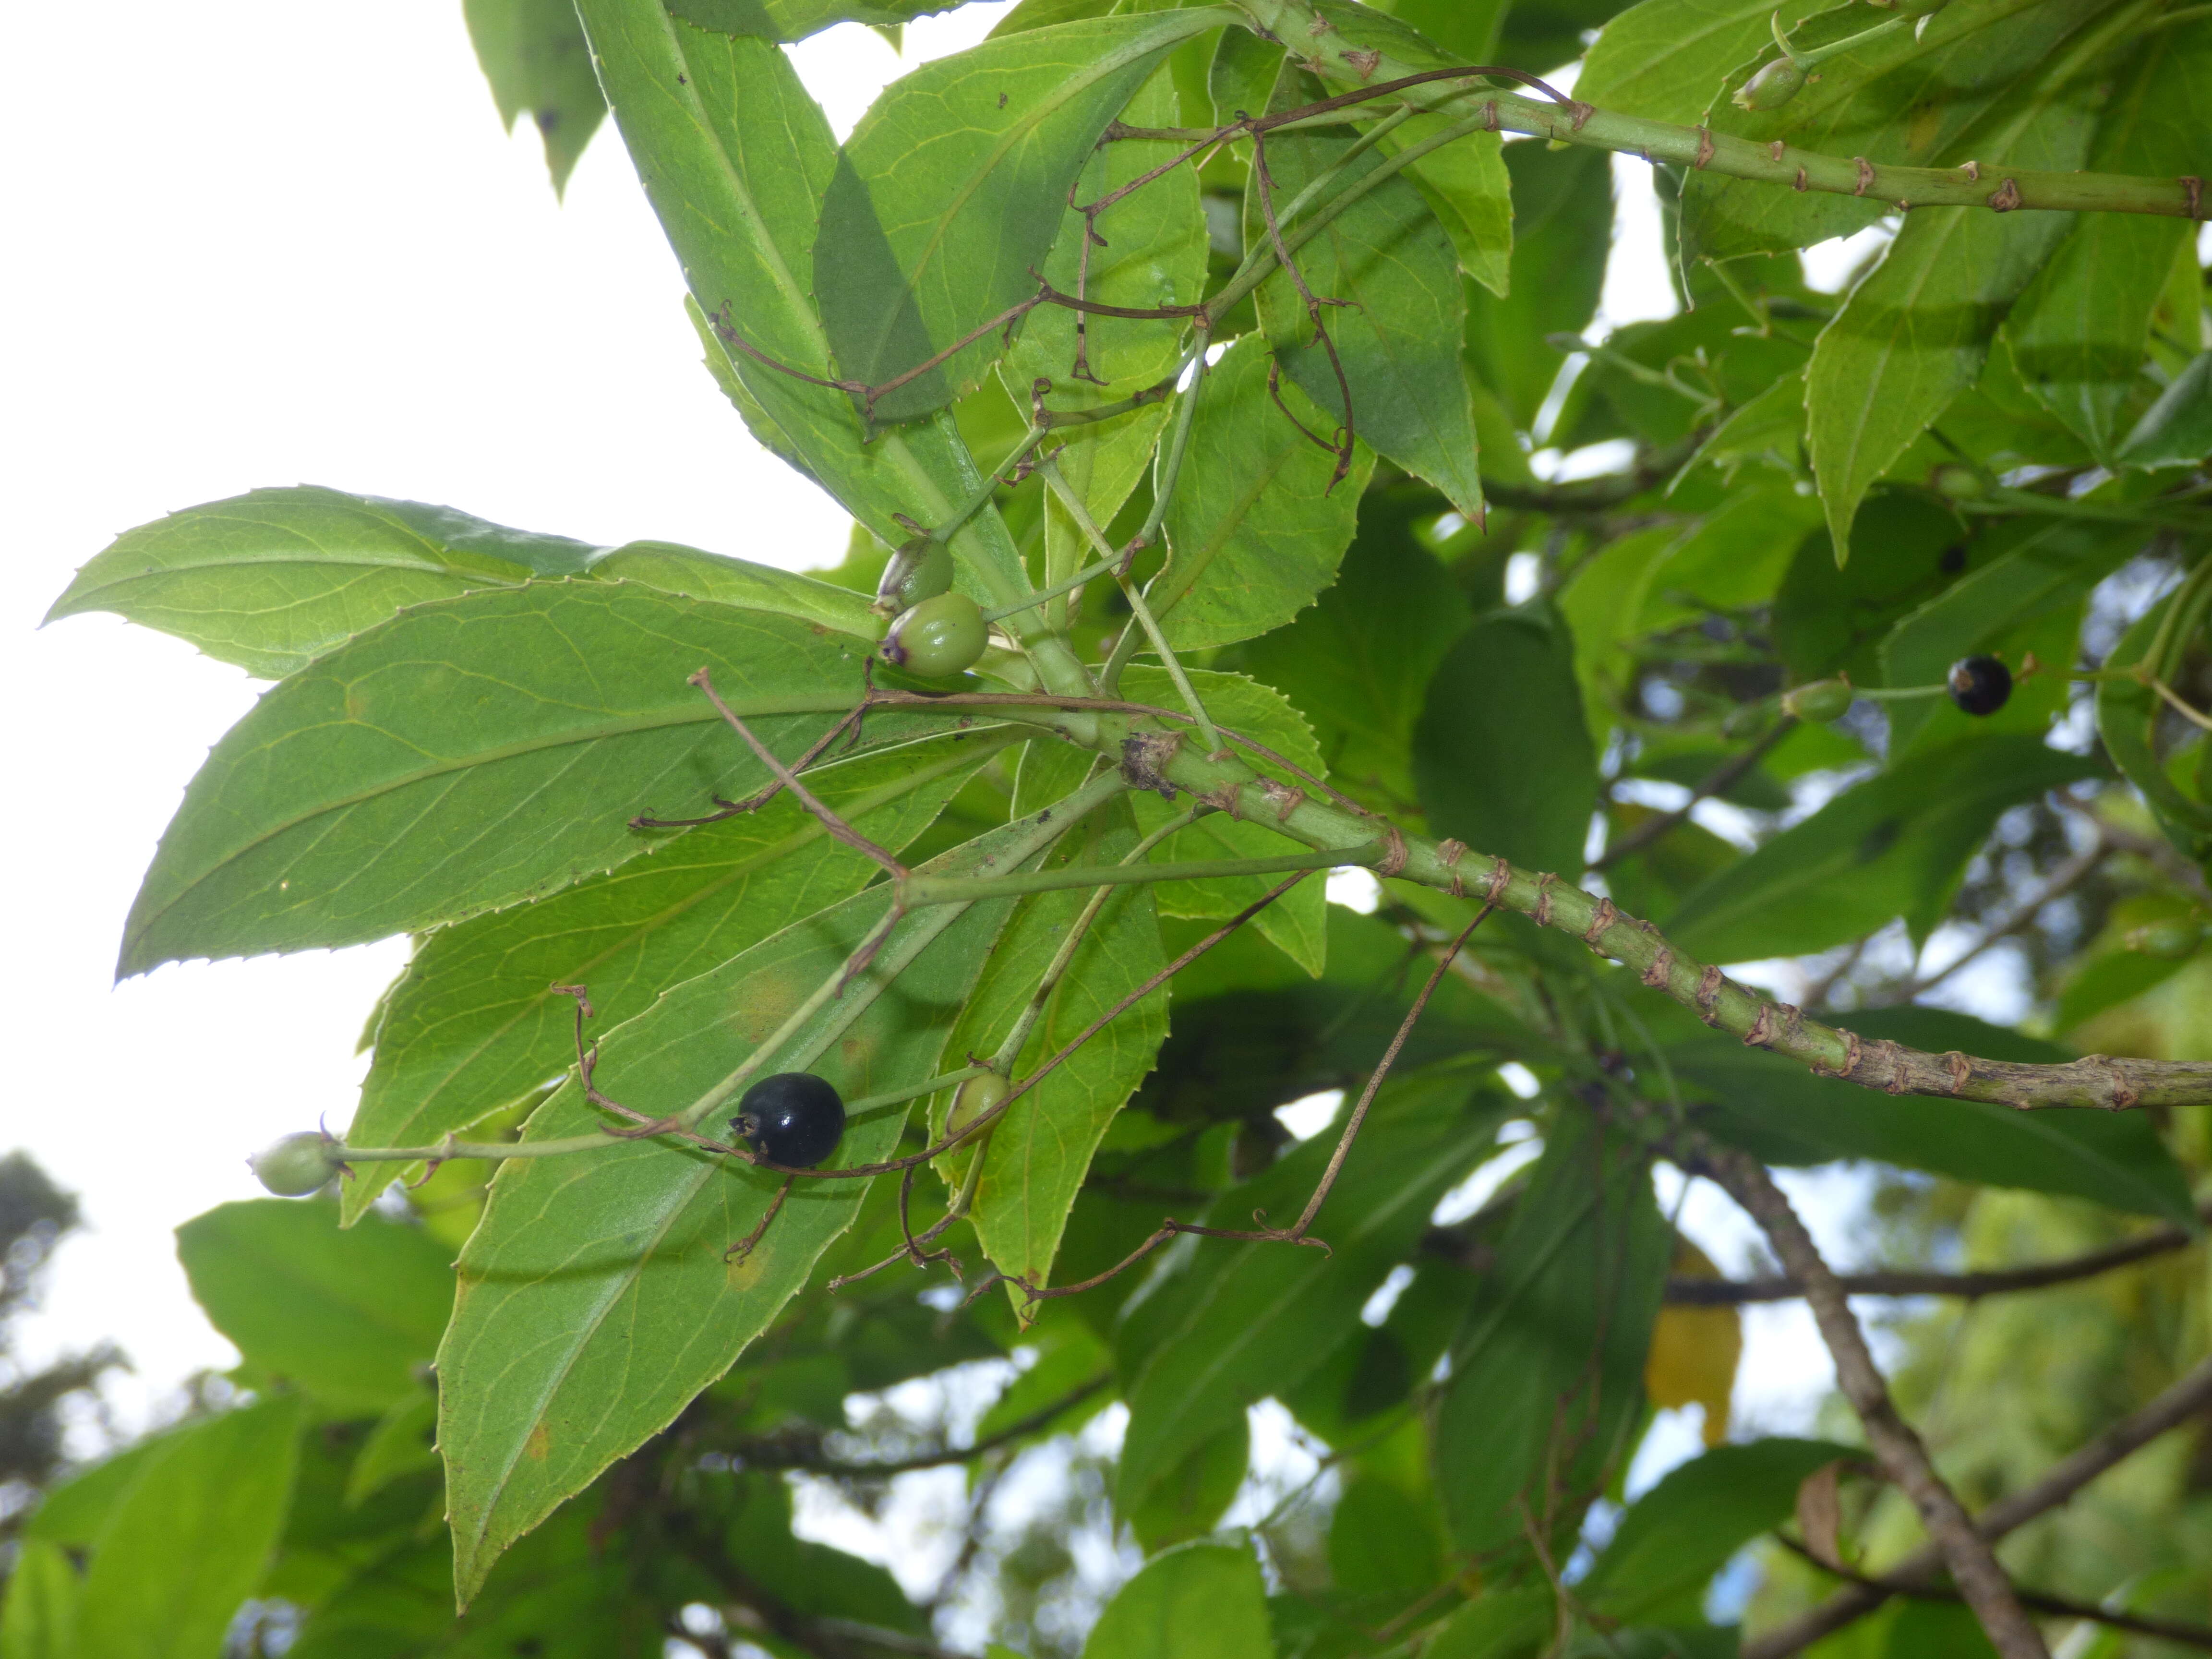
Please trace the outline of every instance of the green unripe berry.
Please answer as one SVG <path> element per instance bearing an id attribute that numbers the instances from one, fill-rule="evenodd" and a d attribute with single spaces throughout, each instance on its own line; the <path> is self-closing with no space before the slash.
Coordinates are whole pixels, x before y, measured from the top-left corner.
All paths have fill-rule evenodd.
<path id="1" fill-rule="evenodd" d="M 879 580 L 876 605 L 886 614 L 897 614 L 951 590 L 954 579 L 954 562 L 948 548 L 942 543 L 920 536 L 902 545 L 892 555 Z"/>
<path id="2" fill-rule="evenodd" d="M 1965 501 L 1979 499 L 1988 493 L 1988 481 L 1977 469 L 1953 463 L 1946 463 L 1935 468 L 1930 476 L 1930 485 L 1939 494 L 1949 499 Z"/>
<path id="3" fill-rule="evenodd" d="M 2205 931 L 2203 922 L 2193 918 L 2165 918 L 2136 927 L 2126 934 L 2127 948 L 2155 960 L 2179 963 L 2194 956 L 2203 943 Z"/>
<path id="4" fill-rule="evenodd" d="M 281 1197 L 304 1197 L 320 1190 L 338 1170 L 327 1149 L 331 1144 L 320 1132 L 302 1132 L 285 1136 L 249 1160 L 249 1165 L 267 1191 Z"/>
<path id="5" fill-rule="evenodd" d="M 996 1073 L 988 1073 L 964 1082 L 957 1094 L 946 1123 L 947 1137 L 958 1136 L 980 1118 L 994 1109 L 1006 1098 L 1010 1091 L 1009 1080 Z"/>
<path id="6" fill-rule="evenodd" d="M 1784 712 L 1805 722 L 1823 723 L 1838 719 L 1850 708 L 1856 695 L 1848 682 L 1838 678 L 1827 678 L 1797 686 L 1782 696 L 1781 703 Z"/>
<path id="7" fill-rule="evenodd" d="M 975 601 L 963 594 L 951 591 L 926 599 L 907 610 L 893 623 L 881 647 L 881 654 L 891 663 L 924 678 L 949 678 L 967 670 L 983 654 L 988 631 Z"/>
<path id="8" fill-rule="evenodd" d="M 1732 101 L 1740 108 L 1755 112 L 1778 109 L 1796 97 L 1806 83 L 1808 72 L 1785 56 L 1764 65 L 1734 94 Z"/>

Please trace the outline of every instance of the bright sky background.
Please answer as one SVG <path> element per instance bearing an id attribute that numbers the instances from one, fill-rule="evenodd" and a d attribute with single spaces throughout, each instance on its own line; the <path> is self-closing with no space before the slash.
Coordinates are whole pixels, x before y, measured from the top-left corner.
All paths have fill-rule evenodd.
<path id="1" fill-rule="evenodd" d="M 118 1340 L 137 1367 L 107 1395 L 117 1428 L 157 1418 L 188 1373 L 235 1359 L 197 1312 L 173 1261 L 171 1229 L 216 1202 L 259 1194 L 243 1160 L 280 1133 L 351 1116 L 362 1018 L 405 955 L 399 941 L 341 952 L 167 968 L 118 988 L 110 980 L 121 921 L 159 834 L 209 745 L 251 705 L 257 684 L 169 638 L 98 616 L 33 629 L 74 569 L 127 526 L 258 486 L 310 483 L 453 505 L 501 522 L 611 543 L 653 536 L 798 568 L 838 557 L 844 515 L 751 441 L 700 367 L 673 264 L 611 127 L 598 136 L 556 205 L 532 131 L 503 137 L 453 0 L 406 0 L 374 13 L 277 0 L 194 6 L 109 0 L 93 30 L 71 7 L 17 9 L 0 143 L 15 160 L 5 185 L 4 452 L 12 574 L 0 599 L 0 681 L 12 719 L 4 982 L 10 1085 L 0 1109 L 0 1152 L 22 1146 L 83 1200 L 90 1226 L 62 1250 L 24 1358 Z M 1756 1310 L 1738 1408 L 1766 1423 L 1797 1422 L 1829 1375 L 1801 1308 Z M 842 133 L 902 64 L 877 36 L 847 26 L 799 48 L 799 66 Z M 1624 247 L 1605 306 L 1615 323 L 1672 309 L 1657 267 L 1657 214 L 1640 163 L 1621 162 Z M 1006 8 L 990 3 L 909 27 L 907 64 L 975 41 Z M 1741 1266 L 1747 1228 L 1708 1192 L 1686 1216 L 1728 1266 Z M 1843 1225 L 1856 1185 L 1826 1176 L 1802 1185 L 1824 1231 Z"/>

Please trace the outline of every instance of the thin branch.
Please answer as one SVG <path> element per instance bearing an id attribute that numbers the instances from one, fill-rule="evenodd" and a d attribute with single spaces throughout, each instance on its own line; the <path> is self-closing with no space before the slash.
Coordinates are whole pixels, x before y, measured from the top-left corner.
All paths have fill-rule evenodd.
<path id="1" fill-rule="evenodd" d="M 1795 718 L 1785 714 L 1746 750 L 1724 763 L 1693 787 L 1689 798 L 1679 807 L 1642 823 L 1607 848 L 1589 867 L 1600 871 L 1647 848 L 1686 820 L 1696 805 L 1708 798 L 1723 795 L 1752 771 L 1799 723 Z"/>
<path id="2" fill-rule="evenodd" d="M 1101 1375 L 1002 1429 L 964 1448 L 950 1447 L 901 1459 L 876 1462 L 851 1462 L 822 1458 L 793 1443 L 772 1437 L 743 1439 L 726 1447 L 729 1455 L 757 1469 L 788 1469 L 840 1479 L 880 1480 L 908 1473 L 969 1462 L 1034 1433 L 1109 1385 L 1110 1376 Z"/>
<path id="3" fill-rule="evenodd" d="M 2212 1359 L 2207 1359 L 2136 1412 L 2114 1424 L 2021 1492 L 1991 1504 L 1974 1520 L 1975 1529 L 1991 1543 L 2067 1501 L 2098 1476 L 2161 1435 L 2193 1419 L 2212 1406 Z M 1823 1603 L 1767 1632 L 1745 1639 L 1740 1659 L 1784 1659 L 1876 1608 L 1890 1596 L 1931 1582 L 1942 1567 L 1942 1557 L 1931 1544 L 1913 1552 L 1872 1585 L 1850 1585 Z"/>
<path id="4" fill-rule="evenodd" d="M 1957 1497 L 1936 1473 L 1922 1439 L 1898 1412 L 1844 1291 L 1783 1192 L 1759 1161 L 1733 1150 L 1711 1148 L 1695 1159 L 1765 1231 L 1786 1267 L 1805 1284 L 1808 1301 L 1834 1362 L 1839 1387 L 1858 1414 L 1881 1469 L 1910 1498 L 1977 1618 L 2002 1659 L 2048 1659 L 2040 1632 L 2021 1607 L 2007 1576 Z"/>
<path id="5" fill-rule="evenodd" d="M 781 787 L 788 790 L 830 835 L 876 862 L 896 880 L 908 875 L 907 868 L 892 854 L 854 829 L 809 791 L 793 769 L 785 766 L 715 691 L 708 669 L 702 667 L 690 677 L 690 683 L 697 687 L 773 775 Z"/>

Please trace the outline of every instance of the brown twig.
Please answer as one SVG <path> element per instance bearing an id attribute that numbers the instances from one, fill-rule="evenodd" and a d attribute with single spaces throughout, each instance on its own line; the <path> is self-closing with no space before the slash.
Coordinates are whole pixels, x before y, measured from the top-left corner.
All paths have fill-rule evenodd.
<path id="1" fill-rule="evenodd" d="M 2039 1629 L 2025 1611 L 1992 1550 L 1951 1489 L 1936 1471 L 1920 1437 L 1898 1412 L 1843 1290 L 1782 1190 L 1759 1161 L 1733 1149 L 1708 1147 L 1693 1159 L 1701 1172 L 1709 1173 L 1763 1229 L 1786 1267 L 1806 1285 L 1806 1297 L 1835 1364 L 1838 1385 L 1864 1425 L 1872 1449 L 1885 1474 L 1910 1498 L 1960 1589 L 2002 1659 L 2047 1659 L 2047 1649 Z"/>
<path id="2" fill-rule="evenodd" d="M 2207 1359 L 2136 1412 L 2112 1425 L 2057 1463 L 2027 1487 L 1989 1506 L 1973 1522 L 1978 1534 L 1991 1542 L 2064 1503 L 2099 1475 L 2165 1433 L 2191 1420 L 2212 1405 L 2212 1359 Z M 1890 1596 L 1929 1582 L 1941 1569 L 1942 1558 L 1933 1544 L 1915 1551 L 1871 1585 L 1849 1585 L 1829 1600 L 1775 1628 L 1745 1639 L 1741 1659 L 1784 1659 L 1878 1607 Z"/>
<path id="3" fill-rule="evenodd" d="M 786 767 L 714 690 L 708 670 L 702 667 L 690 677 L 689 683 L 697 687 L 775 777 L 781 787 L 788 789 L 830 835 L 876 862 L 898 881 L 909 872 L 892 854 L 860 833 L 811 793 L 790 768 Z M 839 726 L 858 718 L 869 704 L 866 699 Z"/>
<path id="4" fill-rule="evenodd" d="M 790 1442 L 772 1437 L 742 1440 L 726 1449 L 750 1468 L 793 1469 L 838 1479 L 880 1480 L 908 1473 L 969 1462 L 1034 1433 L 1109 1385 L 1110 1376 L 1101 1375 L 1002 1429 L 964 1448 L 950 1447 L 901 1459 L 879 1462 L 848 1462 L 818 1457 Z"/>
<path id="5" fill-rule="evenodd" d="M 1706 799 L 1723 795 L 1752 771 L 1799 723 L 1794 717 L 1784 715 L 1748 747 L 1713 770 L 1692 789 L 1689 798 L 1680 806 L 1641 823 L 1605 849 L 1589 868 L 1601 870 L 1646 849 L 1686 820 L 1695 806 Z"/>
<path id="6" fill-rule="evenodd" d="M 786 787 L 781 776 L 764 789 L 742 801 L 732 802 L 716 795 L 717 812 L 688 818 L 665 819 L 640 815 L 629 821 L 632 829 L 687 828 L 714 823 L 756 811 L 767 805 Z M 803 772 L 842 733 L 850 731 L 856 737 L 870 703 L 865 700 L 839 720 L 803 753 L 788 769 L 793 775 Z"/>

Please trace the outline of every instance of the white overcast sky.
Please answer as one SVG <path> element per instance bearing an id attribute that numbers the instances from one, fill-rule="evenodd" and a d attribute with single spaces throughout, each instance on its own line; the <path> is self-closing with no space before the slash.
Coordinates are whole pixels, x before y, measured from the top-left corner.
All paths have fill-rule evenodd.
<path id="1" fill-rule="evenodd" d="M 305 482 L 453 505 L 498 521 L 607 543 L 653 536 L 798 568 L 835 560 L 846 533 L 841 513 L 751 441 L 699 366 L 673 264 L 611 129 L 597 137 L 556 205 L 530 130 L 502 135 L 453 0 L 414 0 L 362 10 L 270 0 L 196 6 L 109 0 L 93 20 L 71 7 L 18 8 L 12 17 L 5 193 L 3 477 L 9 570 L 0 596 L 0 669 L 9 714 L 4 985 L 8 1085 L 0 1103 L 0 1151 L 22 1146 L 84 1201 L 89 1228 L 63 1249 L 24 1358 L 118 1340 L 137 1366 L 107 1397 L 118 1427 L 158 1417 L 186 1374 L 235 1358 L 196 1311 L 173 1261 L 171 1229 L 214 1203 L 258 1194 L 243 1159 L 283 1132 L 350 1118 L 362 1020 L 404 956 L 403 945 L 169 968 L 117 988 L 110 981 L 119 926 L 160 832 L 208 747 L 257 696 L 255 683 L 167 638 L 101 616 L 35 627 L 74 569 L 127 526 L 255 487 Z M 847 26 L 799 49 L 800 69 L 842 133 L 902 67 L 978 40 L 1005 5 L 982 4 L 910 27 L 904 65 L 877 36 Z M 1670 308 L 1656 266 L 1656 216 L 1639 167 L 1625 167 L 1624 247 L 1606 301 L 1615 322 Z M 1796 1310 L 1761 1313 L 1758 1395 L 1787 1415 L 1823 1383 L 1826 1369 Z M 1707 1230 L 1740 1237 L 1733 1215 L 1716 1208 Z"/>

